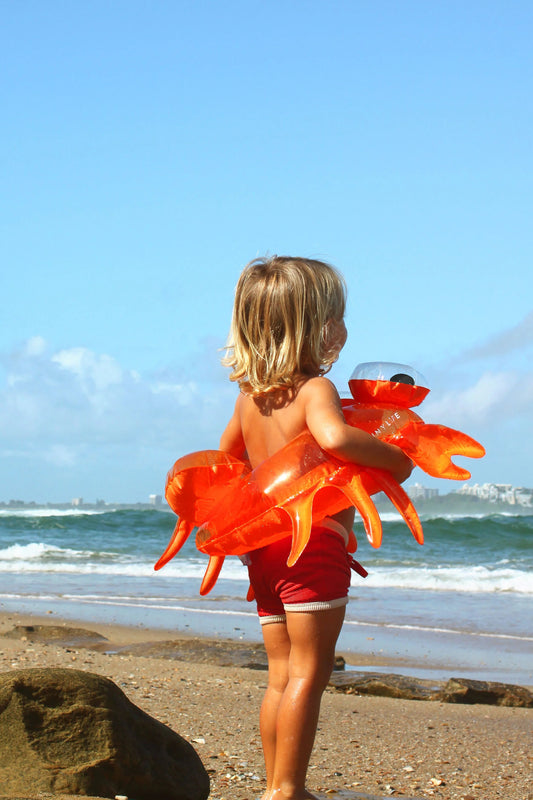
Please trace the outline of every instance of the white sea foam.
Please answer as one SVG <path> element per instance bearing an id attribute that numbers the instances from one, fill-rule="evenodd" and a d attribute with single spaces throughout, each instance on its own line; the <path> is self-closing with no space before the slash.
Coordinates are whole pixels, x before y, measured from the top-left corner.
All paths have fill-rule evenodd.
<path id="1" fill-rule="evenodd" d="M 527 642 L 529 641 L 533 642 L 533 637 L 526 635 L 519 635 L 495 632 L 473 631 L 470 630 L 466 631 L 445 627 L 437 626 L 436 627 L 401 623 L 378 623 L 374 621 L 369 622 L 358 620 L 345 619 L 344 625 L 359 627 L 394 629 L 409 631 L 417 631 L 425 633 L 438 634 L 461 635 L 489 638 L 514 640 Z"/>
<path id="2" fill-rule="evenodd" d="M 143 564 L 114 563 L 110 564 L 90 562 L 82 565 L 67 562 L 57 563 L 38 563 L 32 562 L 21 565 L 20 561 L 7 562 L 3 563 L 0 560 L 0 573 L 25 574 L 57 574 L 86 576 L 87 575 L 97 575 L 111 577 L 128 577 L 133 578 L 153 576 L 153 565 Z M 203 574 L 203 571 L 199 569 L 193 576 Z"/>
<path id="3" fill-rule="evenodd" d="M 155 600 L 123 597 L 84 595 L 75 595 L 63 594 L 59 595 L 38 593 L 33 595 L 27 594 L 23 596 L 24 601 L 37 601 L 47 603 L 60 603 L 72 601 L 77 604 L 122 607 L 140 609 L 171 611 L 176 611 L 206 615 L 217 615 L 227 617 L 237 616 L 242 617 L 257 618 L 256 610 L 250 611 L 233 608 L 217 608 L 197 607 L 179 604 L 171 601 L 164 603 L 160 598 Z M 9 600 L 14 601 L 22 599 L 20 594 L 7 593 L 0 593 L 0 600 Z"/>
<path id="4" fill-rule="evenodd" d="M 450 521 L 477 519 L 497 519 L 498 517 L 517 518 L 524 516 L 524 514 L 517 513 L 516 511 L 502 511 L 500 510 L 492 512 L 446 512 L 442 510 L 432 510 L 430 511 L 419 511 L 418 513 L 422 522 L 428 522 L 434 520 L 452 520 Z M 379 510 L 379 515 L 382 522 L 402 522 L 402 515 L 394 509 L 386 511 Z"/>
<path id="5" fill-rule="evenodd" d="M 33 543 L 26 545 L 13 545 L 0 552 L 0 574 L 55 574 L 108 577 L 166 579 L 202 579 L 207 566 L 207 558 L 178 558 L 169 563 L 159 572 L 154 571 L 154 561 L 141 560 L 135 555 L 64 549 L 41 543 Z M 414 566 L 373 566 L 364 584 L 370 588 L 392 588 L 438 592 L 443 591 L 481 593 L 499 592 L 533 594 L 533 579 L 529 571 L 511 568 L 501 563 L 492 568 L 479 565 L 458 567 L 420 565 Z M 226 558 L 220 578 L 231 581 L 242 582 L 249 580 L 247 571 L 237 558 Z"/>
<path id="6" fill-rule="evenodd" d="M 384 512 L 380 511 L 379 516 L 382 522 L 400 522 L 402 519 L 401 515 L 396 511 Z M 355 519 L 360 522 L 357 518 Z"/>
<path id="7" fill-rule="evenodd" d="M 14 544 L 0 551 L 0 563 L 4 561 L 32 560 L 37 558 L 41 558 L 45 553 L 56 553 L 61 552 L 61 548 L 43 543 L 32 543 L 25 545 Z"/>
<path id="8" fill-rule="evenodd" d="M 489 569 L 483 565 L 460 567 L 393 567 L 383 568 L 377 567 L 371 570 L 366 582 L 369 587 L 376 588 L 384 587 L 406 589 L 405 588 L 435 591 L 441 590 L 482 593 L 487 592 L 512 592 L 533 594 L 533 579 L 530 572 L 513 569 Z"/>
<path id="9" fill-rule="evenodd" d="M 4 567 L 3 562 L 23 562 L 16 565 L 17 570 L 24 571 L 31 569 L 41 570 L 43 566 L 42 561 L 43 558 L 50 558 L 50 571 L 54 571 L 54 567 L 64 563 L 64 559 L 87 559 L 95 554 L 91 551 L 83 551 L 60 547 L 43 543 L 30 543 L 25 545 L 14 544 L 0 551 L 0 572 Z M 108 556 L 116 557 L 114 553 Z M 57 559 L 55 562 L 51 560 L 53 558 Z"/>
<path id="10" fill-rule="evenodd" d="M 99 515 L 112 512 L 112 509 L 99 510 L 93 509 L 65 508 L 67 509 L 51 508 L 0 508 L 0 517 L 20 517 L 24 518 L 75 517 Z"/>
<path id="11" fill-rule="evenodd" d="M 256 610 L 250 611 L 223 608 L 217 609 L 202 607 L 200 608 L 172 603 L 147 603 L 144 598 L 142 602 L 136 599 L 131 600 L 115 599 L 110 602 L 108 598 L 98 598 L 94 599 L 65 596 L 65 599 L 77 602 L 86 602 L 97 605 L 110 605 L 123 607 L 140 608 L 145 608 L 151 610 L 178 611 L 192 613 L 211 615 L 227 616 L 239 616 L 244 617 L 257 618 Z"/>
<path id="12" fill-rule="evenodd" d="M 160 576 L 164 578 L 185 578 L 202 579 L 208 563 L 207 558 L 177 559 L 165 566 L 162 572 L 154 572 L 155 557 L 153 561 L 141 560 L 136 555 L 76 550 L 38 543 L 32 543 L 27 545 L 13 545 L 0 551 L 0 574 L 36 574 L 99 575 L 105 577 L 149 577 L 156 580 Z M 234 581 L 248 581 L 248 572 L 237 558 L 228 558 L 224 564 L 222 577 Z"/>

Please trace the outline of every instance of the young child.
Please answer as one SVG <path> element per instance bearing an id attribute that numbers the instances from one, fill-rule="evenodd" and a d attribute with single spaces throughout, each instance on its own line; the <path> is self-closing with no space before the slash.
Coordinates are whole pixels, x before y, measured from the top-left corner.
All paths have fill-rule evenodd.
<path id="1" fill-rule="evenodd" d="M 324 375 L 338 357 L 347 337 L 344 319 L 346 290 L 343 279 L 332 266 L 316 260 L 275 256 L 268 259 L 256 259 L 246 266 L 237 284 L 227 357 L 222 362 L 233 368 L 230 380 L 237 381 L 241 390 L 233 414 L 221 438 L 220 449 L 242 458 L 245 453 L 253 469 L 306 429 L 310 431 L 320 446 L 338 459 L 389 470 L 400 483 L 410 475 L 412 464 L 401 450 L 345 423 L 338 392 Z M 306 773 L 316 733 L 321 699 L 333 666 L 336 642 L 343 622 L 350 583 L 350 570 L 345 544 L 355 516 L 351 507 L 314 525 L 307 547 L 293 568 L 286 567 L 291 537 L 249 553 L 249 577 L 255 594 L 268 661 L 268 685 L 261 708 L 260 726 L 268 786 L 262 800 L 301 800 L 314 797 L 305 788 Z"/>

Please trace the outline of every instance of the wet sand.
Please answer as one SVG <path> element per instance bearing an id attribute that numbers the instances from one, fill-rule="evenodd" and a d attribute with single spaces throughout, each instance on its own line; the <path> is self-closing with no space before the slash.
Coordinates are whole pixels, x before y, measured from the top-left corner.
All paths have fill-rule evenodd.
<path id="1" fill-rule="evenodd" d="M 342 694 L 328 688 L 324 696 L 318 733 L 309 771 L 308 789 L 333 800 L 378 797 L 441 798 L 447 800 L 533 800 L 533 710 L 476 705 L 469 706 Z M 258 714 L 267 676 L 260 664 L 260 650 L 252 666 L 222 665 L 217 657 L 217 640 L 203 639 L 203 658 L 198 658 L 198 639 L 187 660 L 176 661 L 166 657 L 159 644 L 177 637 L 174 631 L 59 621 L 56 616 L 42 618 L 0 613 L 0 671 L 35 667 L 60 666 L 96 672 L 113 680 L 135 704 L 193 743 L 211 777 L 211 797 L 215 800 L 251 800 L 260 796 L 265 784 L 258 727 Z M 72 644 L 58 639 L 8 638 L 2 635 L 19 625 L 78 627 L 104 636 L 110 644 L 80 639 Z M 152 643 L 151 655 L 138 655 L 134 647 Z"/>

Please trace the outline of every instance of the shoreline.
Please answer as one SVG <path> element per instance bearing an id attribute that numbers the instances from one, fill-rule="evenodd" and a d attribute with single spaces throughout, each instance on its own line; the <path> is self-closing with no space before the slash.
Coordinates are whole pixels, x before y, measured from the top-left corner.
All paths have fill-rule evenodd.
<path id="1" fill-rule="evenodd" d="M 178 642 L 186 654 L 180 660 L 216 664 L 217 653 L 224 652 L 223 663 L 227 666 L 242 667 L 247 658 L 254 661 L 254 669 L 266 669 L 266 655 L 259 631 L 257 637 L 245 637 L 239 632 L 232 637 L 188 629 L 147 627 L 142 624 L 130 625 L 106 621 L 89 621 L 85 618 L 74 618 L 60 617 L 53 611 L 45 615 L 0 611 L 0 644 L 12 628 L 42 626 L 49 629 L 53 628 L 57 631 L 48 643 L 58 642 L 58 646 L 69 647 L 75 646 L 109 655 L 135 655 L 141 657 L 153 655 L 158 658 L 176 660 L 175 649 L 170 644 Z M 375 673 L 390 674 L 428 682 L 443 683 L 452 678 L 470 678 L 469 669 L 461 670 L 444 660 L 429 669 L 415 659 L 405 656 L 393 656 L 370 652 L 346 650 L 338 644 L 335 657 L 343 662 L 341 670 L 347 673 Z M 533 684 L 525 682 L 519 684 L 509 679 L 495 682 L 522 687 L 533 692 Z M 71 637 L 58 633 L 63 629 L 67 632 L 79 630 L 84 635 Z M 35 638 L 28 634 L 28 639 Z"/>
<path id="2" fill-rule="evenodd" d="M 484 633 L 473 630 L 459 631 L 365 621 L 357 616 L 358 597 L 351 597 L 346 619 L 337 644 L 337 652 L 343 656 L 351 669 L 372 669 L 376 671 L 394 671 L 401 675 L 439 681 L 459 677 L 533 687 L 533 663 L 531 657 L 533 639 L 498 633 Z M 61 624 L 64 620 L 79 627 L 110 626 L 127 631 L 142 631 L 147 637 L 168 638 L 185 635 L 208 638 L 222 638 L 249 643 L 258 643 L 263 640 L 254 607 L 245 611 L 232 605 L 225 597 L 214 597 L 197 605 L 194 598 L 163 605 L 143 604 L 142 599 L 119 603 L 112 600 L 97 602 L 93 598 L 87 602 L 67 595 L 47 596 L 36 595 L 25 600 L 4 598 L 0 606 L 0 615 L 38 616 L 50 623 Z M 365 603 L 380 602 L 365 592 Z"/>
<path id="3" fill-rule="evenodd" d="M 316 743 L 309 770 L 309 790 L 345 800 L 366 797 L 398 796 L 447 800 L 523 800 L 528 797 L 533 739 L 533 709 L 477 705 L 470 706 L 362 695 L 346 695 L 328 688 L 324 696 Z M 0 612 L 0 671 L 50 666 L 80 669 L 105 675 L 115 682 L 135 704 L 186 738 L 195 747 L 212 779 L 211 800 L 249 800 L 260 795 L 265 783 L 258 727 L 259 708 L 267 679 L 266 671 L 235 666 L 221 666 L 209 662 L 191 662 L 123 652 L 106 653 L 76 645 L 63 646 L 58 640 L 31 641 L 29 637 L 8 638 L 3 635 L 17 625 L 42 625 L 68 628 L 79 627 L 106 637 L 115 645 L 136 645 L 151 641 L 157 644 L 179 635 L 173 630 L 60 619 L 57 614 L 37 615 Z M 186 638 L 212 641 L 193 632 L 179 634 L 180 639 Z"/>
<path id="4" fill-rule="evenodd" d="M 229 637 L 219 637 L 192 630 L 146 627 L 142 625 L 127 625 L 114 622 L 98 621 L 90 622 L 84 618 L 61 617 L 54 612 L 45 615 L 14 612 L 0 610 L 0 643 L 5 643 L 5 634 L 15 626 L 56 626 L 67 629 L 72 628 L 96 633 L 108 640 L 109 644 L 121 649 L 128 646 L 155 645 L 177 639 L 205 642 L 206 646 L 221 639 L 225 641 L 236 642 L 249 647 L 262 646 L 261 632 L 255 639 L 245 639 L 241 636 Z M 376 666 L 389 670 L 398 665 L 398 660 L 382 656 L 373 656 L 362 654 L 354 658 L 354 654 L 337 648 L 337 655 L 343 657 L 350 666 L 355 659 L 358 666 L 368 668 Z M 410 662 L 406 661 L 399 666 L 408 667 Z"/>

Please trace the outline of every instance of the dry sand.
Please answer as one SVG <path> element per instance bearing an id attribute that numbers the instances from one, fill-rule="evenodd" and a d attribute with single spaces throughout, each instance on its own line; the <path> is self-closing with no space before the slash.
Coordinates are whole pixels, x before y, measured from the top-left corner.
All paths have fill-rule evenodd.
<path id="1" fill-rule="evenodd" d="M 389 797 L 439 798 L 446 800 L 533 800 L 533 709 L 454 705 L 342 694 L 328 688 L 324 696 L 318 733 L 309 771 L 308 788 L 334 799 L 338 791 L 345 798 L 372 796 Z M 94 672 L 111 678 L 135 704 L 183 736 L 194 745 L 211 777 L 211 797 L 215 800 L 251 800 L 260 796 L 265 784 L 257 722 L 266 679 L 265 671 L 120 654 L 106 654 L 77 647 L 38 643 L 18 639 L 0 638 L 0 671 L 32 667 L 61 666 Z M 98 632 L 117 645 L 171 639 L 171 632 L 80 623 L 79 627 Z M 16 626 L 41 623 L 62 624 L 56 617 L 40 620 L 14 614 L 0 614 L 0 635 Z"/>

